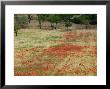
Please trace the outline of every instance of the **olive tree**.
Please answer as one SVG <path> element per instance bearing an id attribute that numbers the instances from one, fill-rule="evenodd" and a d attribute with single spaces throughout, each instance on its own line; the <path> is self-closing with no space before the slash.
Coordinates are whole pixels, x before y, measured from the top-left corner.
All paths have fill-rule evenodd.
<path id="1" fill-rule="evenodd" d="M 25 15 L 19 14 L 15 14 L 14 17 L 14 31 L 17 37 L 18 31 L 19 30 L 22 28 L 25 28 L 27 24 L 28 20 L 27 16 Z"/>

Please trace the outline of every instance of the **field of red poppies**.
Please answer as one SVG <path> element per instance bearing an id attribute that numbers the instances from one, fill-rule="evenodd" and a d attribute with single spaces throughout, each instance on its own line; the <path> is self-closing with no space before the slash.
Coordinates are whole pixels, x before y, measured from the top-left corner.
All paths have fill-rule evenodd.
<path id="1" fill-rule="evenodd" d="M 59 29 L 57 30 L 49 30 L 51 31 L 45 30 L 27 29 L 21 29 L 18 34 L 18 36 L 15 36 L 14 43 L 14 75 L 17 76 L 96 76 L 97 74 L 97 33 L 96 29 L 84 30 L 85 29 L 81 30 L 65 31 Z"/>

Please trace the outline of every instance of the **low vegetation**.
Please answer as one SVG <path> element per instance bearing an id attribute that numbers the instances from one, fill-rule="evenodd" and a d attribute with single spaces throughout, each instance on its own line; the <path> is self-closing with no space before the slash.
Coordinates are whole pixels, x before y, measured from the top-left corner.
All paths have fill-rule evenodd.
<path id="1" fill-rule="evenodd" d="M 14 44 L 14 75 L 17 76 L 96 76 L 97 74 L 97 63 L 96 56 L 97 58 L 96 35 L 96 29 L 84 30 L 86 29 L 79 30 L 65 31 L 57 30 L 53 30 L 27 29 L 22 29 L 18 31 L 18 36 L 15 35 Z"/>

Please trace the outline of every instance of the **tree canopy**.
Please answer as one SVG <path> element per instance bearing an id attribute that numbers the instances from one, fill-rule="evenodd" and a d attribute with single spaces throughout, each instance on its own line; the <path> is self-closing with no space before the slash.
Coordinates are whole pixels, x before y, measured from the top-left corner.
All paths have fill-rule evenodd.
<path id="1" fill-rule="evenodd" d="M 73 23 L 77 24 L 90 25 L 96 25 L 97 23 L 97 15 L 95 14 L 36 14 L 36 19 L 34 20 L 37 20 L 39 24 L 39 28 L 42 29 L 42 23 L 46 21 L 47 21 L 51 23 L 51 29 L 57 29 L 57 25 L 58 23 L 62 23 L 63 22 L 65 26 L 65 30 L 68 30 L 68 27 L 72 26 Z M 31 17 L 34 15 L 32 14 L 15 14 L 14 19 L 14 30 L 17 36 L 17 34 L 18 30 L 24 27 L 29 23 L 30 23 Z"/>

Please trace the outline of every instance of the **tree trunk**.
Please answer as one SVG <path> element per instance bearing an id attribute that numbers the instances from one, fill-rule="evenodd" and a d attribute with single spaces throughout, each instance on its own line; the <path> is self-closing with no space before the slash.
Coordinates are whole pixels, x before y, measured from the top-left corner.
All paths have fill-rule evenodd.
<path id="1" fill-rule="evenodd" d="M 38 15 L 38 19 L 40 30 L 41 28 L 41 22 L 40 15 Z"/>
<path id="2" fill-rule="evenodd" d="M 28 21 L 30 24 L 31 16 L 31 15 L 28 15 Z"/>
<path id="3" fill-rule="evenodd" d="M 55 29 L 57 29 L 57 21 L 56 24 Z"/>
<path id="4" fill-rule="evenodd" d="M 17 37 L 17 31 L 15 32 L 16 34 Z"/>
<path id="5" fill-rule="evenodd" d="M 52 23 L 51 24 L 51 29 L 53 30 L 54 27 Z"/>
<path id="6" fill-rule="evenodd" d="M 41 21 L 39 19 L 39 26 L 41 30 Z"/>

